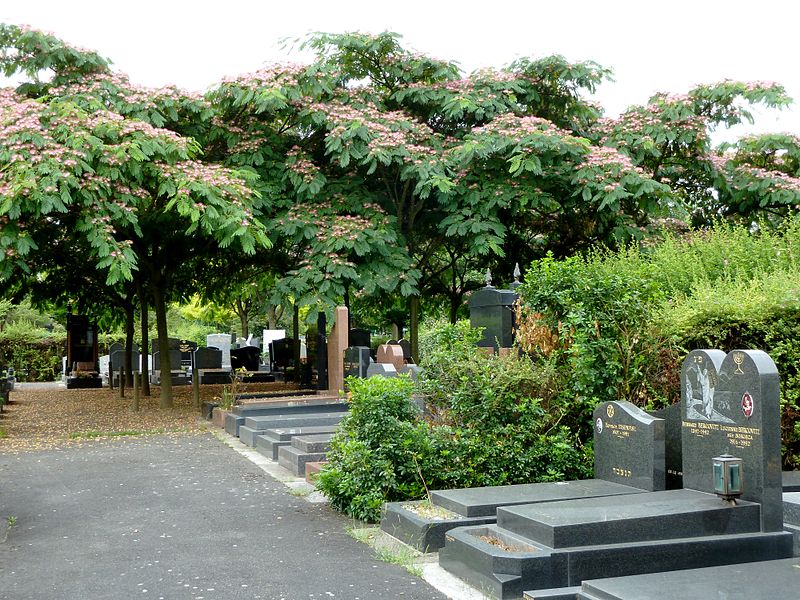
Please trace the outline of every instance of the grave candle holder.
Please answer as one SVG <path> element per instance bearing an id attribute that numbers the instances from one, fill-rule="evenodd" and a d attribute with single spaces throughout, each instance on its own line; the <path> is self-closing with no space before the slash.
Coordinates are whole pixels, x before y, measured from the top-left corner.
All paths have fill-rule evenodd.
<path id="1" fill-rule="evenodd" d="M 715 493 L 727 501 L 734 502 L 736 498 L 742 495 L 742 479 L 743 461 L 728 454 L 724 454 L 712 459 L 714 487 Z"/>

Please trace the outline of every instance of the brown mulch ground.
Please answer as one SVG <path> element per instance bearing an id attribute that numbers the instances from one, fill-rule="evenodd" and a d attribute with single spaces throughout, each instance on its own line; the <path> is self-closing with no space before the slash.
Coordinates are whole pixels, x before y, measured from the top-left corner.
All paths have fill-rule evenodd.
<path id="1" fill-rule="evenodd" d="M 173 409 L 159 409 L 159 388 L 153 385 L 151 397 L 141 397 L 139 412 L 133 412 L 133 390 L 126 390 L 125 398 L 119 398 L 116 389 L 82 389 L 68 390 L 64 388 L 38 390 L 16 389 L 11 393 L 11 404 L 5 406 L 0 416 L 0 453 L 12 453 L 77 445 L 98 439 L 122 439 L 126 436 L 137 435 L 199 432 L 206 429 L 206 422 L 201 419 L 199 410 L 193 407 L 191 386 L 174 386 Z M 206 385 L 201 387 L 201 401 L 213 401 L 221 395 L 223 385 Z M 288 388 L 283 384 L 249 384 L 242 392 L 274 391 Z"/>

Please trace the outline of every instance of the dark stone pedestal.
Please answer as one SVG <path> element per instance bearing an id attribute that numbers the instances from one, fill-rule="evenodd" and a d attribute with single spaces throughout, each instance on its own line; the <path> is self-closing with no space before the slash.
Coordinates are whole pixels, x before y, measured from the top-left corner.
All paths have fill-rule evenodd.
<path id="1" fill-rule="evenodd" d="M 102 388 L 102 379 L 98 376 L 96 377 L 68 377 L 66 383 L 67 389 L 85 389 Z"/>

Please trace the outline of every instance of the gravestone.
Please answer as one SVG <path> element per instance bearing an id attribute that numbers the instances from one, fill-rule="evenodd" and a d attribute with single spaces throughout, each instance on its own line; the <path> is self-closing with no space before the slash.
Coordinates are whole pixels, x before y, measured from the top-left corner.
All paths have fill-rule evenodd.
<path id="1" fill-rule="evenodd" d="M 417 365 L 412 363 L 403 365 L 399 371 L 398 369 L 398 373 L 402 375 L 406 375 L 410 377 L 412 381 L 416 381 L 416 379 L 421 375 L 422 369 Z"/>
<path id="2" fill-rule="evenodd" d="M 397 377 L 398 373 L 393 364 L 385 363 L 370 363 L 367 368 L 366 375 L 367 378 L 375 376 L 392 377 Z"/>
<path id="3" fill-rule="evenodd" d="M 294 348 L 296 341 L 292 338 L 283 338 L 271 342 L 269 350 L 270 354 L 271 368 L 285 370 L 294 366 Z"/>
<path id="4" fill-rule="evenodd" d="M 513 346 L 513 337 L 514 317 L 513 306 L 517 296 L 512 290 L 501 290 L 488 286 L 474 292 L 468 302 L 471 326 L 475 328 L 483 328 L 483 338 L 476 344 L 480 347 L 491 347 L 496 351 L 500 348 L 508 348 Z"/>
<path id="5" fill-rule="evenodd" d="M 349 330 L 348 339 L 348 343 L 349 347 L 371 347 L 371 335 L 368 330 L 360 328 L 353 328 Z"/>
<path id="6" fill-rule="evenodd" d="M 404 361 L 410 364 L 414 362 L 411 351 L 411 344 L 409 340 L 405 339 L 401 339 L 396 343 L 402 348 Z"/>
<path id="7" fill-rule="evenodd" d="M 199 347 L 194 352 L 194 364 L 196 369 L 222 369 L 222 351 L 216 348 L 204 347 Z"/>
<path id="8" fill-rule="evenodd" d="M 248 372 L 255 372 L 259 371 L 260 351 L 258 348 L 250 346 L 230 350 L 231 362 L 231 368 L 235 371 L 242 368 Z"/>
<path id="9" fill-rule="evenodd" d="M 381 363 L 392 364 L 395 369 L 398 373 L 405 363 L 403 349 L 398 345 L 393 345 L 385 344 L 378 347 L 376 355 L 376 362 Z"/>
<path id="10" fill-rule="evenodd" d="M 681 489 L 683 485 L 682 458 L 682 407 L 680 401 L 666 408 L 650 411 L 651 416 L 664 419 L 665 435 L 665 455 L 666 489 Z"/>
<path id="11" fill-rule="evenodd" d="M 727 354 L 719 350 L 693 350 L 684 361 L 681 374 L 683 413 L 682 428 L 683 482 L 685 488 L 714 493 L 711 459 L 726 453 L 742 459 L 742 499 L 761 504 L 762 531 L 779 531 L 783 529 L 780 418 L 780 384 L 777 368 L 768 354 L 758 350 L 735 350 Z"/>
<path id="12" fill-rule="evenodd" d="M 118 373 L 120 370 L 125 360 L 125 351 L 124 350 L 115 350 L 109 357 L 109 368 L 112 373 Z M 126 370 L 129 372 L 139 372 L 141 362 L 139 352 L 137 351 L 132 351 L 131 361 Z"/>
<path id="13" fill-rule="evenodd" d="M 222 364 L 225 368 L 230 366 L 230 360 L 231 338 L 230 334 L 210 334 L 206 336 L 206 343 L 207 347 L 213 347 L 219 349 L 222 353 Z"/>
<path id="14" fill-rule="evenodd" d="M 181 354 L 180 350 L 176 349 L 170 349 L 170 361 L 171 367 L 173 372 L 180 371 L 181 361 Z M 160 352 L 156 351 L 153 354 L 153 369 L 157 371 L 161 371 L 161 365 Z"/>
<path id="15" fill-rule="evenodd" d="M 632 486 L 649 491 L 665 490 L 665 471 L 664 466 L 665 444 L 665 434 L 664 421 L 654 417 L 625 400 L 601 403 L 594 411 L 595 477 L 601 479 Z"/>
<path id="16" fill-rule="evenodd" d="M 352 376 L 363 378 L 367 377 L 367 372 L 371 359 L 369 347 L 348 347 L 345 352 L 343 369 L 345 377 Z"/>
<path id="17" fill-rule="evenodd" d="M 180 366 L 192 368 L 192 360 L 194 351 L 198 348 L 198 344 L 195 342 L 187 340 L 179 340 L 178 349 L 181 353 L 180 358 Z M 172 364 L 174 370 L 176 365 Z"/>
<path id="18" fill-rule="evenodd" d="M 109 346 L 108 355 L 110 356 L 115 352 L 120 351 L 124 351 L 124 347 L 125 348 L 123 344 L 119 342 L 114 342 Z"/>
<path id="19" fill-rule="evenodd" d="M 181 344 L 181 340 L 177 338 L 171 338 L 171 337 L 167 339 L 168 347 L 171 350 L 178 350 Z M 151 352 L 155 352 L 160 351 L 158 338 L 151 341 Z"/>

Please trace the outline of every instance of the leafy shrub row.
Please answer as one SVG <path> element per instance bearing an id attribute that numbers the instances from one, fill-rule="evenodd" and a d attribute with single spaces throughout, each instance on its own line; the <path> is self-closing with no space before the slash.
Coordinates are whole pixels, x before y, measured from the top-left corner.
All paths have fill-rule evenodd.
<path id="1" fill-rule="evenodd" d="M 550 257 L 532 264 L 522 288 L 520 343 L 538 362 L 558 374 L 555 390 L 562 403 L 568 406 L 566 423 L 584 439 L 592 434 L 588 417 L 599 402 L 624 399 L 647 408 L 678 402 L 680 360 L 690 349 L 719 348 L 727 352 L 736 348 L 763 349 L 774 359 L 781 374 L 784 466 L 790 468 L 800 465 L 800 340 L 800 219 L 794 219 L 778 230 L 751 230 L 724 225 L 680 239 L 670 238 L 650 248 L 628 248 L 615 253 L 604 252 L 558 261 Z"/>
<path id="2" fill-rule="evenodd" d="M 356 518 L 376 521 L 384 502 L 423 498 L 427 489 L 497 485 L 585 477 L 590 471 L 591 449 L 579 447 L 575 438 L 558 422 L 561 412 L 556 405 L 545 406 L 536 393 L 547 383 L 539 378 L 528 358 L 485 356 L 474 346 L 480 334 L 464 323 L 439 325 L 421 342 L 428 351 L 423 363 L 424 373 L 416 386 L 406 378 L 349 379 L 351 410 L 333 441 L 326 468 L 320 474 L 319 486 L 333 506 Z M 415 391 L 425 396 L 427 409 L 424 414 L 412 400 Z"/>
<path id="3" fill-rule="evenodd" d="M 59 377 L 62 369 L 62 357 L 64 352 L 65 340 L 64 336 L 56 337 L 42 337 L 34 340 L 27 336 L 21 337 L 10 335 L 5 331 L 0 334 L 0 366 L 9 366 L 14 368 L 18 381 L 53 381 Z"/>

